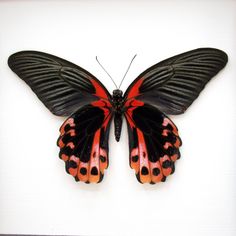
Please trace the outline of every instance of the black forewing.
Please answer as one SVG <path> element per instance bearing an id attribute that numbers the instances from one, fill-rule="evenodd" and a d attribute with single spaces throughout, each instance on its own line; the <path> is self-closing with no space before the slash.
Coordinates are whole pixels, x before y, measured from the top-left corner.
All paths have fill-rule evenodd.
<path id="1" fill-rule="evenodd" d="M 53 114 L 60 116 L 67 116 L 76 111 L 79 107 L 83 105 L 99 99 L 99 94 L 97 94 L 96 90 L 102 91 L 106 98 L 110 98 L 109 92 L 106 89 L 92 74 L 80 67 L 72 63 L 58 57 L 46 53 L 34 51 L 22 51 L 14 54 L 9 57 L 8 62 L 10 68 L 22 79 L 28 84 L 38 97 Z M 95 80 L 97 88 L 93 85 Z"/>
<path id="2" fill-rule="evenodd" d="M 137 79 L 130 85 L 125 94 L 126 98 L 136 97 L 140 100 L 154 105 L 167 114 L 181 114 L 189 107 L 203 89 L 208 81 L 214 76 L 226 65 L 228 58 L 226 53 L 220 50 L 212 48 L 201 48 L 183 53 L 160 62 L 154 65 L 139 75 Z"/>

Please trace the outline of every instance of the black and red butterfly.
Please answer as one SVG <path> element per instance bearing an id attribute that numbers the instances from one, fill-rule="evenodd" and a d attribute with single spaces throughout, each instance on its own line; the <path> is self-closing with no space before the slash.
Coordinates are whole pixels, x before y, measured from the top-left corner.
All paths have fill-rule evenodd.
<path id="1" fill-rule="evenodd" d="M 179 148 L 181 144 L 181 140 L 178 134 L 178 129 L 166 114 L 173 115 L 182 114 L 198 96 L 208 81 L 220 71 L 227 63 L 227 54 L 220 50 L 211 48 L 199 48 L 170 58 L 160 62 L 147 69 L 134 80 L 123 95 L 122 91 L 118 89 L 114 90 L 112 96 L 100 81 L 90 73 L 82 68 L 63 59 L 46 53 L 34 51 L 21 51 L 10 56 L 8 62 L 11 69 L 32 88 L 38 97 L 51 112 L 58 116 L 69 116 L 60 129 L 60 135 L 57 144 L 60 148 L 59 157 L 65 161 L 66 171 L 74 177 L 76 181 L 82 181 L 86 183 L 97 183 L 101 181 L 105 170 L 108 166 L 108 144 L 110 125 L 114 116 L 115 132 L 116 141 L 120 139 L 123 115 L 126 119 L 128 129 L 130 154 L 129 158 L 130 166 L 134 169 L 138 180 L 142 183 L 154 183 L 165 181 L 166 177 L 174 172 L 174 163 L 180 157 Z"/>

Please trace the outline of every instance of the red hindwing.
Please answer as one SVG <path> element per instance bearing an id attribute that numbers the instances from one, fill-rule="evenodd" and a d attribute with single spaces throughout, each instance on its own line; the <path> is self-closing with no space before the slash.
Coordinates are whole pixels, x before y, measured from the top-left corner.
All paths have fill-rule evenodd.
<path id="1" fill-rule="evenodd" d="M 60 129 L 60 136 L 58 140 L 58 145 L 61 149 L 59 155 L 61 159 L 65 161 L 66 165 L 66 171 L 74 177 L 76 181 L 80 181 L 88 183 L 97 183 L 101 181 L 104 175 L 104 171 L 108 166 L 108 140 L 110 124 L 112 116 L 110 109 L 110 104 L 106 101 L 100 100 L 80 109 L 64 122 Z"/>
<path id="2" fill-rule="evenodd" d="M 178 134 L 178 130 L 171 120 L 154 107 L 143 103 L 137 100 L 130 100 L 125 115 L 128 125 L 130 156 L 130 165 L 132 169 L 134 169 L 138 180 L 142 183 L 151 183 L 153 184 L 161 181 L 165 181 L 166 177 L 174 172 L 174 162 L 180 157 L 179 148 L 181 145 L 181 140 Z"/>

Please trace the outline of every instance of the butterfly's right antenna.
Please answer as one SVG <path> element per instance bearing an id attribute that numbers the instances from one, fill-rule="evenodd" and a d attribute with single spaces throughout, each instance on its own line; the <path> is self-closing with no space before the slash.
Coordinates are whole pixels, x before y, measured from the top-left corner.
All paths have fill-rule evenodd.
<path id="1" fill-rule="evenodd" d="M 116 88 L 117 90 L 118 88 L 112 77 L 110 75 L 101 64 L 98 59 L 96 55 L 96 60 L 101 67 L 106 73 L 110 78 L 114 84 Z"/>
<path id="2" fill-rule="evenodd" d="M 133 61 L 137 55 L 138 54 L 134 55 L 134 56 L 131 61 L 122 79 L 118 88 L 119 90 L 121 86 L 126 76 L 126 75 L 128 72 Z"/>

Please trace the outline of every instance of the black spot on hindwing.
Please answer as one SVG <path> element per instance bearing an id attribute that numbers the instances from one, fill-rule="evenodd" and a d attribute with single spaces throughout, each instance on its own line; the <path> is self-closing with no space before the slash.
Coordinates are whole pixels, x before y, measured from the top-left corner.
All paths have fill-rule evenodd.
<path id="1" fill-rule="evenodd" d="M 86 175 L 87 173 L 87 169 L 83 167 L 80 169 L 80 173 L 83 175 Z"/>

